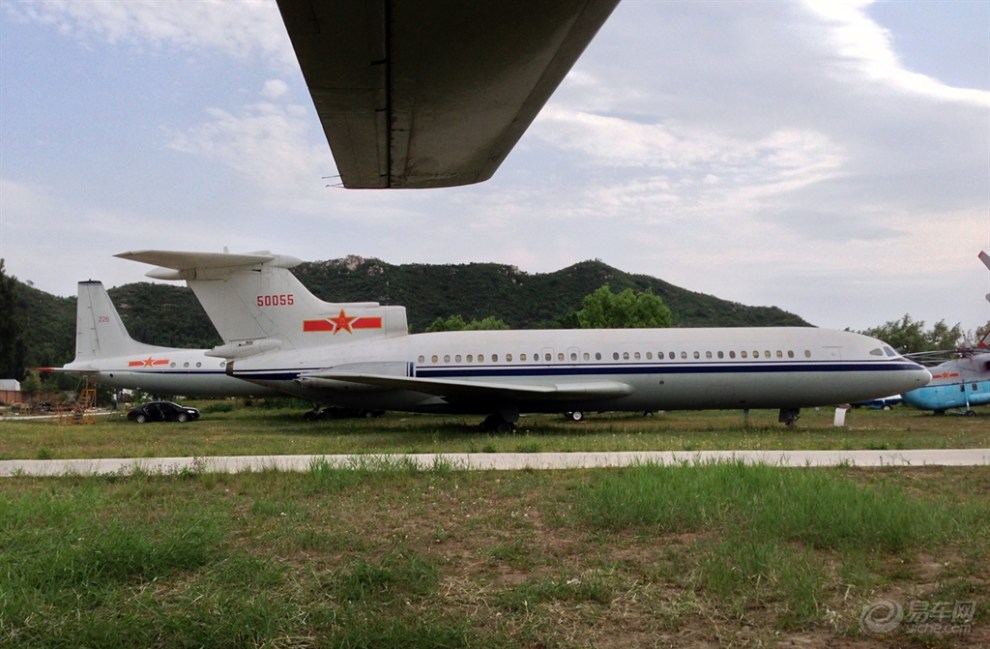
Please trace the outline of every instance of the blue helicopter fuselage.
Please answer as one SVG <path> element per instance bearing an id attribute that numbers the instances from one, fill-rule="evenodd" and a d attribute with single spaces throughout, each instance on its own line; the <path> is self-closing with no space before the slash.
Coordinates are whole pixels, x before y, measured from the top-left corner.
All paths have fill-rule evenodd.
<path id="1" fill-rule="evenodd" d="M 927 385 L 903 394 L 903 401 L 916 408 L 941 413 L 951 409 L 963 409 L 968 412 L 972 407 L 990 404 L 990 351 L 948 361 L 930 369 L 934 379 Z"/>

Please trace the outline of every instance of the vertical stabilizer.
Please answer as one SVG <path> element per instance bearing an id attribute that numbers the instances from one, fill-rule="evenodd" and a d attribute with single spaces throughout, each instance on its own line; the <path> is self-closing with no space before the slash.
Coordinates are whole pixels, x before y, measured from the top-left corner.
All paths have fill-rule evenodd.
<path id="1" fill-rule="evenodd" d="M 408 334 L 405 307 L 380 305 L 376 302 L 330 303 L 315 297 L 289 270 L 302 262 L 296 258 L 262 253 L 250 254 L 192 253 L 161 251 L 137 251 L 116 256 L 163 267 L 149 272 L 148 276 L 160 279 L 184 279 L 194 292 L 225 343 L 210 354 L 236 357 L 241 352 L 258 352 L 276 348 L 300 349 L 322 345 L 362 341 Z"/>
<path id="2" fill-rule="evenodd" d="M 78 288 L 76 328 L 76 363 L 98 359 L 141 353 L 160 348 L 135 341 L 128 333 L 118 313 L 101 282 L 91 280 L 79 282 Z"/>

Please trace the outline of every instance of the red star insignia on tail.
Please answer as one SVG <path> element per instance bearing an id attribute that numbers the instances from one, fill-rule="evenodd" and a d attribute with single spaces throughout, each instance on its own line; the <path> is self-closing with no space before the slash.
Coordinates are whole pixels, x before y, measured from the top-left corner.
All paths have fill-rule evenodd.
<path id="1" fill-rule="evenodd" d="M 353 333 L 351 326 L 356 317 L 347 316 L 344 310 L 342 308 L 338 316 L 327 319 L 333 324 L 333 335 L 335 335 L 342 330 L 349 333 Z"/>

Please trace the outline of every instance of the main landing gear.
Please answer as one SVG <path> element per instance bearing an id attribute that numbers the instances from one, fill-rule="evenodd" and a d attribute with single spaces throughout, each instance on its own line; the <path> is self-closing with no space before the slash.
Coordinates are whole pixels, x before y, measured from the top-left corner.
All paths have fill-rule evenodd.
<path id="1" fill-rule="evenodd" d="M 518 421 L 519 417 L 519 412 L 517 408 L 509 407 L 505 407 L 488 416 L 481 425 L 482 429 L 488 432 L 503 433 L 510 433 L 514 431 L 515 425 Z"/>
<path id="2" fill-rule="evenodd" d="M 778 421 L 784 424 L 788 427 L 792 427 L 800 416 L 800 408 L 780 408 L 778 416 Z"/>

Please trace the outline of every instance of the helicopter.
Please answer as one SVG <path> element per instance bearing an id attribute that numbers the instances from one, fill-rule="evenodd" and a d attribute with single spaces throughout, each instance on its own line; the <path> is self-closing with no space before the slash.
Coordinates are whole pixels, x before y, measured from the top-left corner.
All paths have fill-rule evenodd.
<path id="1" fill-rule="evenodd" d="M 974 406 L 990 405 L 990 331 L 975 345 L 967 343 L 955 352 L 956 357 L 939 363 L 929 368 L 933 378 L 928 385 L 902 394 L 903 401 L 909 405 L 919 409 L 932 411 L 936 415 L 942 415 L 949 411 L 975 416 Z M 926 359 L 931 360 L 936 352 L 924 352 L 911 356 L 913 360 L 925 364 Z M 990 270 L 990 255 L 982 251 L 978 257 Z M 990 303 L 990 293 L 985 297 Z"/>

